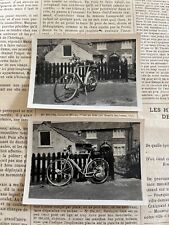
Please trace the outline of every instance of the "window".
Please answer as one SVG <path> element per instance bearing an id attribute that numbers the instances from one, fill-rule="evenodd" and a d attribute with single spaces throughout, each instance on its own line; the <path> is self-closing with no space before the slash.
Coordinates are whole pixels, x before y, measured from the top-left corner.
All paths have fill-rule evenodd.
<path id="1" fill-rule="evenodd" d="M 67 56 L 66 57 L 68 56 L 72 56 L 72 50 L 71 45 L 64 45 L 63 48 L 63 56 Z"/>
<path id="2" fill-rule="evenodd" d="M 132 42 L 130 41 L 123 41 L 121 44 L 121 49 L 132 49 Z"/>
<path id="3" fill-rule="evenodd" d="M 124 148 L 126 148 L 125 144 L 113 144 L 114 156 L 122 156 L 126 154 L 126 149 Z"/>
<path id="4" fill-rule="evenodd" d="M 121 55 L 124 56 L 127 60 L 127 62 L 130 66 L 132 63 L 132 54 L 125 53 Z"/>
<path id="5" fill-rule="evenodd" d="M 51 138 L 50 131 L 40 131 L 39 134 L 39 146 L 43 147 L 44 146 L 50 146 L 51 144 Z"/>
<path id="6" fill-rule="evenodd" d="M 107 50 L 107 46 L 106 43 L 97 43 L 97 50 Z"/>
<path id="7" fill-rule="evenodd" d="M 113 130 L 113 138 L 125 138 L 125 130 L 123 129 L 116 129 L 118 130 Z"/>
<path id="8" fill-rule="evenodd" d="M 97 135 L 96 131 L 87 131 L 86 134 L 86 139 L 97 139 Z"/>

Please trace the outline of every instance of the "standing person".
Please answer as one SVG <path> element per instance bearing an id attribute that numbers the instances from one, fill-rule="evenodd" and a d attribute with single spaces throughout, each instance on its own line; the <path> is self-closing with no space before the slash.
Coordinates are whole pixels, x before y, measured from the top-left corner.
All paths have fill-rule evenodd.
<path id="1" fill-rule="evenodd" d="M 108 141 L 104 141 L 104 142 L 100 147 L 100 151 L 101 157 L 102 157 L 108 162 L 109 166 L 109 176 L 112 177 L 110 178 L 114 180 L 114 159 L 112 147 L 106 142 Z"/>
<path id="2" fill-rule="evenodd" d="M 107 54 L 105 54 L 102 60 L 102 63 L 107 63 L 108 59 L 108 58 Z"/>
<path id="3" fill-rule="evenodd" d="M 127 60 L 123 55 L 121 58 L 121 79 L 125 79 L 126 83 L 128 80 L 128 64 Z"/>

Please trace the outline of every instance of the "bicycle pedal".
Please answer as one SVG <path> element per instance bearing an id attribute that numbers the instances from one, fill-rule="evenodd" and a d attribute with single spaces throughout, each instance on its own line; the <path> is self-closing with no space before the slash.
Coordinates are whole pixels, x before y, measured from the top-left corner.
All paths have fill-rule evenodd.
<path id="1" fill-rule="evenodd" d="M 78 178 L 77 177 L 76 182 L 84 182 L 88 180 L 84 177 L 80 178 Z"/>

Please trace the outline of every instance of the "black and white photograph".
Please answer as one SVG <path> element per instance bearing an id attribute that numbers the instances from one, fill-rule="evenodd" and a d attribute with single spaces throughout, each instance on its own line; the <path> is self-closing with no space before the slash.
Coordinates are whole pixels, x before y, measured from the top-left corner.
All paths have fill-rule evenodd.
<path id="1" fill-rule="evenodd" d="M 143 204 L 144 200 L 143 185 L 144 181 L 143 162 L 143 120 L 113 120 L 109 121 L 103 120 L 98 121 L 85 119 L 81 121 L 69 120 L 65 121 L 61 120 L 55 121 L 35 121 L 29 122 L 29 131 L 27 161 L 23 204 L 62 205 L 74 205 L 78 204 L 83 205 L 90 204 L 95 205 L 99 204 L 106 205 L 134 205 Z"/>
<path id="2" fill-rule="evenodd" d="M 139 67 L 140 43 L 140 36 L 137 34 L 122 34 L 117 35 L 93 35 L 74 37 L 41 37 L 37 36 L 32 39 L 32 55 L 31 72 L 29 92 L 28 107 L 33 108 L 62 109 L 87 110 L 138 111 L 141 106 L 140 79 Z"/>

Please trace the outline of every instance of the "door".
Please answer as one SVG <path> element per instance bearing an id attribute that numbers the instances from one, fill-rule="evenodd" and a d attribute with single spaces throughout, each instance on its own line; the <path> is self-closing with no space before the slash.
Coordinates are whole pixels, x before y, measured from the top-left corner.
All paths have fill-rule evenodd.
<path id="1" fill-rule="evenodd" d="M 109 79 L 118 79 L 120 78 L 119 74 L 120 76 L 119 70 L 120 72 L 120 57 L 115 53 L 114 53 L 110 55 L 109 58 L 108 63 Z"/>

